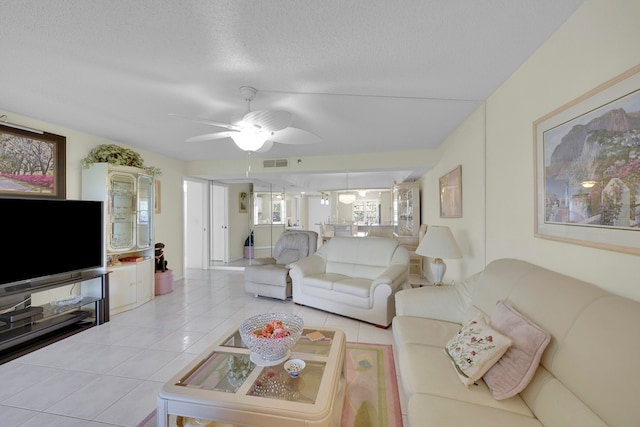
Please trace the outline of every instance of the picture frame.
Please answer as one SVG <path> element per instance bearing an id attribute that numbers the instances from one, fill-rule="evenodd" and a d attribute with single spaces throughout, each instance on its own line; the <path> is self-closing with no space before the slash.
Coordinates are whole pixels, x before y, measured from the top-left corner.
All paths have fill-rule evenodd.
<path id="1" fill-rule="evenodd" d="M 156 179 L 155 178 L 154 185 L 154 212 L 157 214 L 161 213 L 161 184 L 160 180 Z"/>
<path id="2" fill-rule="evenodd" d="M 246 192 L 240 192 L 239 195 L 239 213 L 247 213 L 247 210 L 248 196 Z"/>
<path id="3" fill-rule="evenodd" d="M 640 130 L 640 65 L 608 81 L 535 121 L 533 125 L 534 138 L 534 192 L 535 201 L 534 237 L 632 254 L 640 255 Z"/>
<path id="4" fill-rule="evenodd" d="M 462 178 L 461 165 L 458 165 L 457 167 L 439 178 L 440 218 L 462 218 Z"/>
<path id="5" fill-rule="evenodd" d="M 66 199 L 66 137 L 21 126 L 0 122 L 0 157 L 4 160 L 0 161 L 0 197 L 16 197 Z"/>

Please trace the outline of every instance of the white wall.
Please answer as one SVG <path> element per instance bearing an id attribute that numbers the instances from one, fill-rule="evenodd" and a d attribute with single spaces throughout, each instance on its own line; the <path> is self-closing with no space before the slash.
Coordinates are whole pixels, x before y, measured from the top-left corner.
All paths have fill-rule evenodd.
<path id="1" fill-rule="evenodd" d="M 639 257 L 631 255 L 572 244 L 535 238 L 533 232 L 534 218 L 533 121 L 584 94 L 599 85 L 640 63 L 640 24 L 640 3 L 636 0 L 590 0 L 578 9 L 574 15 L 487 100 L 486 107 L 486 185 L 486 262 L 505 257 L 519 258 L 593 283 L 619 294 L 640 300 Z M 482 144 L 481 111 L 477 111 L 447 141 L 440 164 L 422 180 L 427 201 L 427 220 L 442 222 L 433 214 L 437 200 L 433 192 L 437 177 L 459 162 L 463 167 L 463 219 L 446 221 L 462 244 L 465 257 L 454 278 L 460 278 L 480 265 L 477 257 L 482 249 L 482 233 L 477 231 L 482 222 L 475 215 L 483 216 L 476 205 L 481 203 L 476 193 L 482 193 L 481 154 L 475 159 L 469 153 L 476 150 L 476 144 Z"/>

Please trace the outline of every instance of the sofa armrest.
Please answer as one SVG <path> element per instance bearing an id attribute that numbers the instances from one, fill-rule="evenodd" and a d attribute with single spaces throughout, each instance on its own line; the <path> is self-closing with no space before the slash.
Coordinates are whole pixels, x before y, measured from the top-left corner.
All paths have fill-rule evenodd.
<path id="1" fill-rule="evenodd" d="M 289 266 L 292 271 L 299 275 L 300 278 L 310 275 L 315 274 L 319 274 L 325 272 L 326 268 L 326 260 L 322 257 L 318 255 L 314 254 L 315 255 L 308 256 L 290 264 Z"/>
<path id="2" fill-rule="evenodd" d="M 392 264 L 382 273 L 376 278 L 372 281 L 371 288 L 372 292 L 379 284 L 385 284 L 389 285 L 392 289 L 396 289 L 402 286 L 408 279 L 408 269 L 406 265 L 400 264 Z"/>
<path id="3" fill-rule="evenodd" d="M 401 290 L 395 295 L 396 311 L 396 316 L 410 316 L 437 319 L 458 323 L 462 323 L 466 321 L 466 304 L 458 291 L 454 285 L 446 285 L 444 286 L 426 286 L 419 288 Z"/>

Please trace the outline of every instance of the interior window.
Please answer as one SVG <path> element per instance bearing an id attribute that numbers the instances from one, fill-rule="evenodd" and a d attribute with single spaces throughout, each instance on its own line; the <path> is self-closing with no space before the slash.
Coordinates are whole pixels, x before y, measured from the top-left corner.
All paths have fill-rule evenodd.
<path id="1" fill-rule="evenodd" d="M 361 225 L 377 224 L 381 223 L 380 212 L 380 204 L 378 199 L 371 199 L 369 200 L 358 200 L 353 203 L 353 220 L 356 224 Z"/>

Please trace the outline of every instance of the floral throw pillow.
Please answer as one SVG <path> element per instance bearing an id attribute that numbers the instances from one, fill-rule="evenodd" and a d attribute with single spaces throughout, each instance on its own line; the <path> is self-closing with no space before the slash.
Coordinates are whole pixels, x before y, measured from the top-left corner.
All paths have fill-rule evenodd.
<path id="1" fill-rule="evenodd" d="M 507 351 L 511 344 L 511 339 L 490 327 L 482 317 L 478 317 L 467 323 L 446 345 L 445 352 L 450 358 L 457 374 L 462 383 L 468 386 L 472 384 L 482 377 L 500 358 Z"/>

